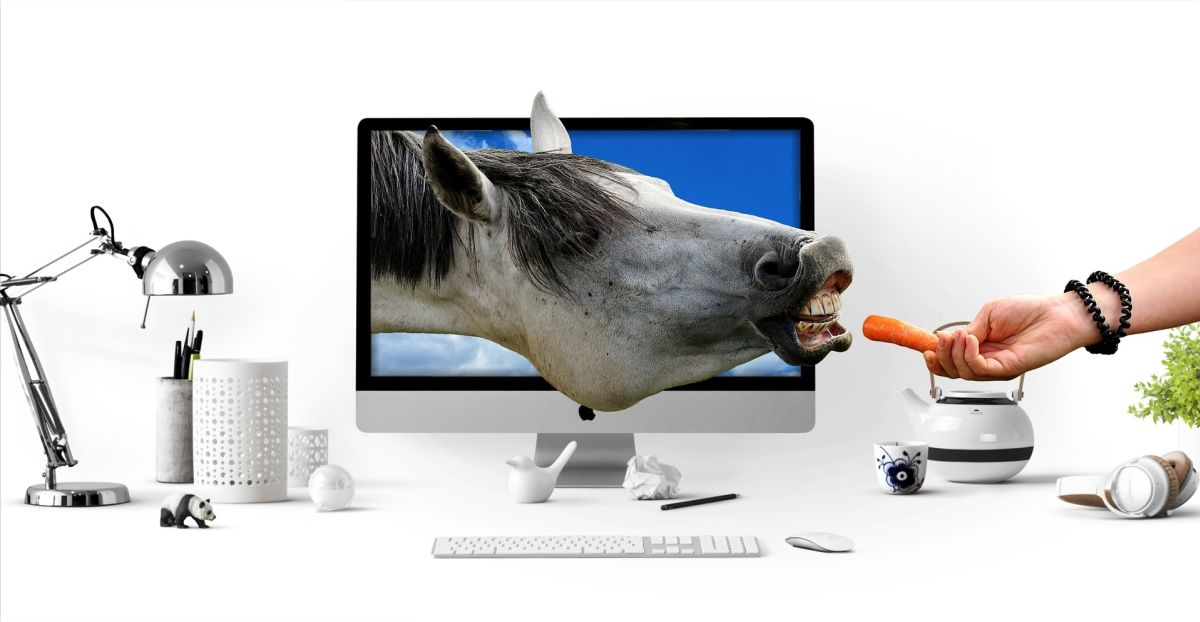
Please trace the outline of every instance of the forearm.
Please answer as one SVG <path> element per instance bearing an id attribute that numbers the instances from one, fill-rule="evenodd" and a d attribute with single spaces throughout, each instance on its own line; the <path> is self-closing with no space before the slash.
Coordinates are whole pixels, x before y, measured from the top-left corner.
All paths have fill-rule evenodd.
<path id="1" fill-rule="evenodd" d="M 1133 304 L 1133 312 L 1127 332 L 1133 334 L 1162 330 L 1200 321 L 1200 228 L 1151 258 L 1114 276 L 1129 288 Z M 1118 326 L 1121 310 L 1119 297 L 1112 289 L 1101 283 L 1094 283 L 1088 286 L 1109 326 L 1114 329 Z M 1079 307 L 1077 328 L 1081 345 L 1090 345 L 1101 341 L 1093 320 L 1076 294 L 1068 292 L 1063 299 L 1065 304 L 1073 304 Z"/>

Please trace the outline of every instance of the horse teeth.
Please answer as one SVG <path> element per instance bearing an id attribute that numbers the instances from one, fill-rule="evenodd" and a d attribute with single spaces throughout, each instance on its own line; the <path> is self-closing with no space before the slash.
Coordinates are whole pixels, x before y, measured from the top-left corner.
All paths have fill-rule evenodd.
<path id="1" fill-rule="evenodd" d="M 796 321 L 798 330 L 818 332 L 829 327 L 836 319 L 841 309 L 841 302 L 840 293 L 834 291 L 824 291 L 815 293 L 799 310 L 795 312 L 797 316 L 827 318 L 823 321 L 815 322 L 808 322 Z"/>
<path id="2" fill-rule="evenodd" d="M 818 322 L 796 321 L 795 326 L 797 331 L 802 333 L 811 334 L 819 334 L 833 325 L 834 321 L 828 321 Z"/>

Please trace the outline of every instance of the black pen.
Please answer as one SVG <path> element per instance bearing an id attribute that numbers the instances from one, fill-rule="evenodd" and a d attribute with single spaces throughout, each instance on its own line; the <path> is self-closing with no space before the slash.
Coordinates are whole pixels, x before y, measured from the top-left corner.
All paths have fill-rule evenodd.
<path id="1" fill-rule="evenodd" d="M 173 379 L 181 379 L 182 361 L 182 342 L 176 340 L 175 347 L 173 375 Z"/>
<path id="2" fill-rule="evenodd" d="M 200 354 L 205 330 L 201 329 L 196 331 L 195 337 L 193 339 L 192 350 L 194 354 Z"/>
<path id="3" fill-rule="evenodd" d="M 661 510 L 670 510 L 688 507 L 722 501 L 736 499 L 740 495 L 733 493 L 711 497 L 666 504 L 661 506 Z"/>

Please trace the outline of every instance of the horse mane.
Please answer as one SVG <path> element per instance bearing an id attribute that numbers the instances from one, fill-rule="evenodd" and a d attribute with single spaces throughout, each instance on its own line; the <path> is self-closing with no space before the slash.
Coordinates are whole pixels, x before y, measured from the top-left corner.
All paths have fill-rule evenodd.
<path id="1" fill-rule="evenodd" d="M 632 204 L 601 184 L 602 178 L 631 189 L 630 183 L 616 174 L 632 170 L 582 155 L 483 149 L 465 153 L 506 199 L 502 209 L 508 247 L 515 264 L 538 288 L 555 293 L 572 292 L 561 269 L 568 264 L 577 266 L 595 255 L 598 239 L 636 221 Z M 374 278 L 389 277 L 412 287 L 427 282 L 436 285 L 448 275 L 454 264 L 456 245 L 463 245 L 471 256 L 474 251 L 473 228 L 467 228 L 465 237 L 460 229 L 461 220 L 442 204 L 426 179 L 421 157 L 421 139 L 410 132 L 374 131 L 371 140 L 371 273 Z"/>

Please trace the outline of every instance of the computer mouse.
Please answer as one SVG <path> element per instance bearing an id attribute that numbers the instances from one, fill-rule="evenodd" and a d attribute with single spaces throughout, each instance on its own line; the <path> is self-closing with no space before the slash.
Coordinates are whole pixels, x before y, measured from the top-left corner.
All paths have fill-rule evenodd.
<path id="1" fill-rule="evenodd" d="M 853 540 L 837 534 L 822 532 L 811 532 L 793 535 L 786 538 L 786 542 L 795 547 L 808 549 L 823 552 L 847 552 L 852 550 L 854 546 Z"/>

